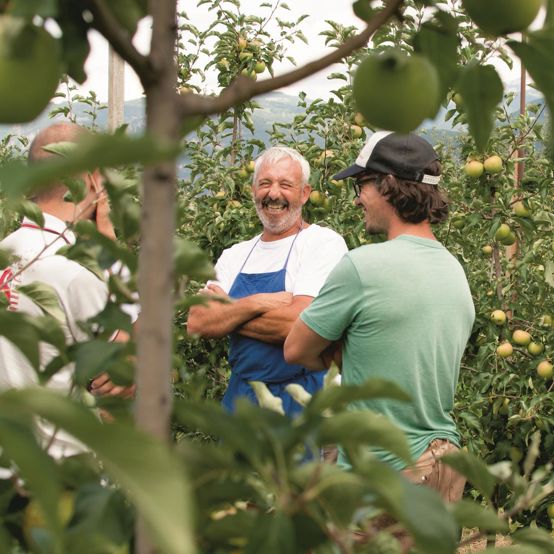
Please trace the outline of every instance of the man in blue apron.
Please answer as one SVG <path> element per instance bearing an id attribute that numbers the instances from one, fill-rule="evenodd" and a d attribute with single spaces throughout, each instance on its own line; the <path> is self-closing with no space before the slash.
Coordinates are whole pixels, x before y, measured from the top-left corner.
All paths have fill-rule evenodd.
<path id="1" fill-rule="evenodd" d="M 229 296 L 232 301 L 228 304 L 212 301 L 205 305 L 191 308 L 187 325 L 188 333 L 216 339 L 230 334 L 229 360 L 232 371 L 228 388 L 223 399 L 223 405 L 232 412 L 236 398 L 245 397 L 257 402 L 249 381 L 263 381 L 273 393 L 282 399 L 285 413 L 292 416 L 302 409 L 284 389 L 289 383 L 298 383 L 312 394 L 322 387 L 324 371 L 310 372 L 301 365 L 285 363 L 282 345 L 293 323 L 318 293 L 328 274 L 348 250 L 342 237 L 330 229 L 303 222 L 302 207 L 308 200 L 311 188 L 308 182 L 310 171 L 308 163 L 296 150 L 285 147 L 274 147 L 265 151 L 256 161 L 252 189 L 256 210 L 263 227 L 263 233 L 249 240 L 241 242 L 223 252 L 216 265 L 217 281 L 208 284 L 205 290 L 207 295 Z"/>

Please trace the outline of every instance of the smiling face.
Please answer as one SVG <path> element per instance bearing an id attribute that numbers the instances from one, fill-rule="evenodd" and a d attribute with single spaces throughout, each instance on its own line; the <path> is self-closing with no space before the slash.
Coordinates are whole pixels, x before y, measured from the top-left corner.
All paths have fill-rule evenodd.
<path id="1" fill-rule="evenodd" d="M 301 211 L 309 196 L 311 188 L 307 183 L 303 184 L 302 170 L 300 164 L 291 158 L 285 157 L 273 162 L 263 162 L 257 173 L 256 180 L 253 184 L 252 191 L 257 213 L 264 227 L 263 240 L 275 240 L 287 237 L 297 231 L 301 223 Z"/>
<path id="2" fill-rule="evenodd" d="M 356 205 L 363 209 L 365 222 L 366 231 L 370 234 L 388 233 L 389 229 L 391 216 L 394 212 L 393 208 L 386 199 L 378 191 L 374 181 L 369 180 L 362 183 L 361 188 L 360 195 L 355 201 Z"/>

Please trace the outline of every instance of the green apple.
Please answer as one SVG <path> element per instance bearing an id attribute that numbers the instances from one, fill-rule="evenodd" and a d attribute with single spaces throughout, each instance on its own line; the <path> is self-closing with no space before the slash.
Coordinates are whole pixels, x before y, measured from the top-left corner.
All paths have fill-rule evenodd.
<path id="1" fill-rule="evenodd" d="M 495 240 L 500 242 L 509 238 L 510 237 L 510 233 L 512 233 L 511 229 L 508 224 L 502 223 L 498 228 L 494 236 Z"/>
<path id="2" fill-rule="evenodd" d="M 36 26 L 22 18 L 5 15 L 0 15 L 0 123 L 21 123 L 34 120 L 46 107 L 55 93 L 62 74 L 60 42 L 42 28 Z"/>
<path id="3" fill-rule="evenodd" d="M 253 58 L 253 53 L 251 52 L 245 51 L 241 51 L 239 54 L 239 59 L 241 62 L 245 62 L 248 61 Z"/>
<path id="4" fill-rule="evenodd" d="M 486 33 L 491 35 L 496 36 L 517 32 L 525 30 L 534 20 L 544 2 L 543 0 L 462 0 L 462 4 L 470 18 Z"/>
<path id="5" fill-rule="evenodd" d="M 513 347 L 511 343 L 507 341 L 505 341 L 498 346 L 496 350 L 497 355 L 502 358 L 506 358 L 512 355 L 513 353 Z"/>
<path id="6" fill-rule="evenodd" d="M 465 164 L 464 169 L 465 174 L 469 177 L 473 178 L 477 178 L 482 175 L 484 171 L 484 167 L 482 163 L 476 160 L 470 160 Z"/>
<path id="7" fill-rule="evenodd" d="M 501 158 L 497 155 L 493 155 L 485 159 L 483 165 L 486 173 L 491 174 L 496 174 L 501 172 L 503 167 L 503 163 Z"/>
<path id="8" fill-rule="evenodd" d="M 526 218 L 530 217 L 531 213 L 527 206 L 521 201 L 516 201 L 512 206 L 512 210 L 514 214 L 515 215 L 522 218 Z"/>
<path id="9" fill-rule="evenodd" d="M 540 355 L 544 350 L 544 344 L 537 342 L 531 341 L 527 347 L 528 352 L 532 355 L 535 356 Z"/>
<path id="10" fill-rule="evenodd" d="M 465 223 L 465 219 L 463 215 L 464 214 L 454 213 L 451 220 L 451 225 L 455 228 L 460 229 L 464 227 Z"/>
<path id="11" fill-rule="evenodd" d="M 333 158 L 335 155 L 333 151 L 331 150 L 326 150 L 322 152 L 318 158 L 318 160 L 320 163 L 324 163 L 327 159 Z"/>
<path id="12" fill-rule="evenodd" d="M 440 81 L 435 67 L 424 57 L 417 54 L 408 55 L 397 49 L 390 49 L 383 53 L 369 55 L 360 64 L 353 78 L 353 96 L 357 107 L 367 121 L 372 126 L 387 130 L 405 133 L 415 130 L 426 118 L 434 117 L 440 106 Z"/>
<path id="13" fill-rule="evenodd" d="M 255 169 L 255 161 L 251 160 L 246 164 L 246 169 L 249 173 L 253 173 Z"/>
<path id="14" fill-rule="evenodd" d="M 542 360 L 537 366 L 536 371 L 538 376 L 544 379 L 552 379 L 554 372 L 554 367 L 551 362 L 547 360 Z"/>
<path id="15" fill-rule="evenodd" d="M 257 74 L 256 72 L 252 70 L 247 70 L 249 69 L 245 68 L 241 71 L 241 75 L 250 79 L 255 80 L 253 81 L 257 80 Z"/>
<path id="16" fill-rule="evenodd" d="M 493 252 L 493 248 L 491 245 L 487 244 L 482 247 L 482 251 L 484 255 L 490 256 Z"/>
<path id="17" fill-rule="evenodd" d="M 254 69 L 254 71 L 258 74 L 259 74 L 263 73 L 266 69 L 266 65 L 265 62 L 261 61 L 259 61 L 255 64 Z"/>
<path id="18" fill-rule="evenodd" d="M 503 325 L 506 321 L 506 314 L 503 310 L 497 309 L 492 312 L 490 318 L 495 324 L 499 325 Z"/>
<path id="19" fill-rule="evenodd" d="M 516 241 L 516 237 L 514 233 L 511 231 L 510 232 L 505 238 L 500 241 L 504 246 L 509 246 L 513 245 Z"/>
<path id="20" fill-rule="evenodd" d="M 520 346 L 526 346 L 530 344 L 532 339 L 531 334 L 525 330 L 517 329 L 512 333 L 512 342 Z"/>

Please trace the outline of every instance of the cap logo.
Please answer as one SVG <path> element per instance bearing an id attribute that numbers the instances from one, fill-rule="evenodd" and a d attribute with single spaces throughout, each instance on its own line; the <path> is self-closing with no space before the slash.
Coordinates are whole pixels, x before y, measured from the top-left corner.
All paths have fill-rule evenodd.
<path id="1" fill-rule="evenodd" d="M 440 176 L 434 176 L 426 174 L 424 174 L 421 180 L 422 183 L 434 185 L 438 185 L 440 181 Z"/>

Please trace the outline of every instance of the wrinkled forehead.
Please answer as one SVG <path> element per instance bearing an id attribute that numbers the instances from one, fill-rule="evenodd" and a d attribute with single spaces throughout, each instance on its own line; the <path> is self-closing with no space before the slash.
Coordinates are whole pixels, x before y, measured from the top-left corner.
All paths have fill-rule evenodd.
<path id="1" fill-rule="evenodd" d="M 260 166 L 255 179 L 254 186 L 263 181 L 277 181 L 275 182 L 286 181 L 294 184 L 303 185 L 303 177 L 302 168 L 299 162 L 287 156 L 286 156 L 276 160 L 264 160 Z"/>

